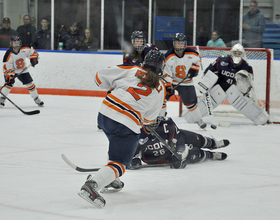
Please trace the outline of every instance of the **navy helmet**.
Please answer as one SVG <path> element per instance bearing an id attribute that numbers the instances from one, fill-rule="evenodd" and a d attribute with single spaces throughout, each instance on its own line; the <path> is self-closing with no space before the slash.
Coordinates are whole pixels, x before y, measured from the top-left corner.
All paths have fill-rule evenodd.
<path id="1" fill-rule="evenodd" d="M 11 36 L 10 43 L 10 47 L 16 50 L 19 50 L 21 48 L 22 44 L 22 42 L 19 36 L 13 35 L 15 36 Z M 13 42 L 20 42 L 20 45 L 18 46 L 13 46 Z"/>
<path id="2" fill-rule="evenodd" d="M 159 51 L 155 50 L 150 50 L 146 56 L 143 63 L 143 67 L 145 68 L 149 68 L 153 71 L 157 73 L 162 73 L 163 69 L 165 65 L 165 58 L 164 54 Z"/>
<path id="3" fill-rule="evenodd" d="M 144 34 L 143 31 L 134 31 L 131 36 L 131 41 L 135 50 L 138 51 L 143 51 L 146 44 L 146 39 Z M 143 44 L 141 45 L 135 45 L 135 39 L 143 39 Z"/>
<path id="4" fill-rule="evenodd" d="M 187 40 L 186 36 L 182 33 L 176 33 L 173 39 L 173 46 L 175 50 L 179 52 L 183 52 L 185 49 L 187 45 Z M 176 41 L 177 42 L 184 42 L 184 46 L 182 47 L 177 47 Z"/>

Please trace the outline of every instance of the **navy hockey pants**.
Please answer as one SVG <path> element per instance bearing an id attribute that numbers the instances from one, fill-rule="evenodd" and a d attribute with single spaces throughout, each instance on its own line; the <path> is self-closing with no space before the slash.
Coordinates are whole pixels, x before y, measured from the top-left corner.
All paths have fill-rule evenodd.
<path id="1" fill-rule="evenodd" d="M 140 136 L 141 135 L 135 133 L 127 127 L 120 123 L 115 121 L 110 118 L 107 117 L 100 113 L 98 115 L 98 124 L 102 129 L 106 135 L 109 141 L 109 160 L 111 161 L 115 161 L 125 165 L 126 167 L 130 166 L 131 162 L 132 159 L 137 147 Z"/>

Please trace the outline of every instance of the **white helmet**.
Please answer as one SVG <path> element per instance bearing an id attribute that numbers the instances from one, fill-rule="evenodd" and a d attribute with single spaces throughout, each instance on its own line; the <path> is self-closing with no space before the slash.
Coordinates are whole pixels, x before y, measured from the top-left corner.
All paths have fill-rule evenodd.
<path id="1" fill-rule="evenodd" d="M 246 55 L 245 51 L 243 47 L 240 43 L 238 43 L 234 45 L 230 51 L 230 54 L 234 63 L 235 64 L 239 64 L 243 58 L 244 59 L 246 60 Z M 237 53 L 237 54 L 233 52 L 240 52 L 239 53 L 239 54 Z"/>

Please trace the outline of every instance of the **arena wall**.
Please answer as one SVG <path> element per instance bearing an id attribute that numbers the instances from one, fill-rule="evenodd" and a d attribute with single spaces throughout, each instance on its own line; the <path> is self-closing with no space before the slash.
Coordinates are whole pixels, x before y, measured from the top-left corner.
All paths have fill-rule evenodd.
<path id="1" fill-rule="evenodd" d="M 93 52 L 89 53 L 83 52 L 48 51 L 42 51 L 38 50 L 39 56 L 39 64 L 34 67 L 36 68 L 30 67 L 29 69 L 40 94 L 67 95 L 94 96 L 104 96 L 106 92 L 99 89 L 94 82 L 94 77 L 98 69 L 120 64 L 122 63 L 122 54 L 118 52 Z M 17 93 L 29 93 L 17 79 L 12 92 Z M 280 60 L 274 60 L 275 70 L 280 70 Z M 4 85 L 4 77 L 0 77 L 0 85 Z M 3 57 L 5 53 L 5 50 L 0 50 L 0 56 Z M 278 79 L 280 78 L 280 74 L 278 74 Z M 204 62 L 204 69 L 206 66 Z"/>

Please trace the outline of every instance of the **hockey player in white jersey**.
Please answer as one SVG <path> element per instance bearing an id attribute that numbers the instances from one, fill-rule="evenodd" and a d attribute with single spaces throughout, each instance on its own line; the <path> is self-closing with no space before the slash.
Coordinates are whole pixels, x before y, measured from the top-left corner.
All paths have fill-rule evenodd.
<path id="1" fill-rule="evenodd" d="M 228 57 L 218 57 L 215 62 L 209 65 L 205 71 L 202 80 L 198 84 L 197 88 L 204 94 L 209 91 L 213 108 L 214 109 L 221 103 L 226 100 L 234 107 L 257 125 L 263 125 L 269 120 L 269 116 L 265 110 L 261 107 L 260 107 L 255 99 L 252 83 L 253 79 L 253 69 L 246 61 L 246 55 L 243 46 L 240 44 L 235 44 L 232 48 Z M 204 95 L 198 100 L 198 105 L 201 111 L 202 116 L 207 115 L 207 104 Z"/>
<path id="2" fill-rule="evenodd" d="M 43 106 L 44 104 L 40 99 L 35 85 L 31 76 L 28 71 L 27 66 L 26 59 L 29 59 L 31 64 L 33 67 L 38 64 L 38 54 L 32 47 L 26 46 L 22 46 L 20 38 L 17 36 L 11 36 L 10 47 L 5 54 L 3 60 L 3 69 L 5 81 L 5 85 L 2 88 L 1 92 L 7 97 L 13 87 L 16 77 L 25 85 L 34 101 L 39 106 Z M 0 97 L 0 107 L 5 106 L 5 98 L 2 94 Z"/>
<path id="3" fill-rule="evenodd" d="M 206 127 L 206 123 L 203 122 L 200 110 L 197 105 L 197 97 L 195 89 L 193 82 L 193 77 L 196 77 L 199 71 L 200 58 L 198 52 L 193 49 L 187 48 L 187 43 L 186 36 L 181 33 L 176 33 L 173 39 L 173 48 L 168 51 L 165 55 L 166 59 L 166 66 L 163 73 L 169 75 L 172 79 L 173 88 L 177 90 L 183 102 L 187 109 L 183 112 L 183 116 L 187 111 L 191 117 L 186 118 L 189 123 L 197 123 L 201 129 Z M 170 92 L 169 93 L 166 98 L 168 100 L 174 93 Z M 167 91 L 169 89 L 167 86 Z"/>
<path id="4" fill-rule="evenodd" d="M 135 66 L 120 65 L 105 69 L 101 69 L 96 73 L 95 80 L 99 87 L 111 91 L 103 101 L 98 116 L 98 123 L 106 135 L 109 141 L 109 163 L 101 168 L 95 175 L 89 175 L 79 194 L 82 198 L 95 205 L 101 208 L 105 206 L 105 201 L 98 191 L 109 184 L 117 190 L 121 190 L 124 185 L 118 178 L 124 174 L 126 169 L 130 164 L 137 146 L 140 135 L 140 129 L 145 125 L 155 122 L 163 104 L 165 96 L 165 90 L 164 85 L 160 80 L 159 76 L 162 72 L 165 61 L 164 55 L 160 51 L 151 50 L 147 55 L 143 63 L 143 67 Z"/>

